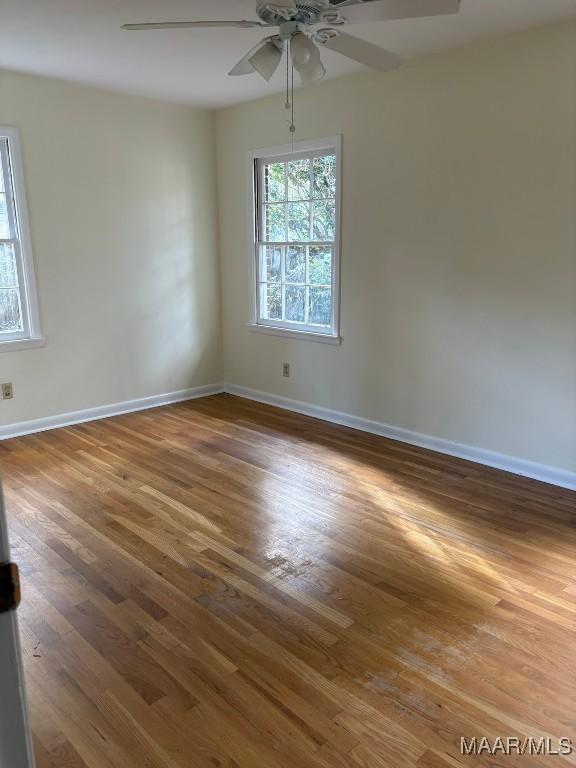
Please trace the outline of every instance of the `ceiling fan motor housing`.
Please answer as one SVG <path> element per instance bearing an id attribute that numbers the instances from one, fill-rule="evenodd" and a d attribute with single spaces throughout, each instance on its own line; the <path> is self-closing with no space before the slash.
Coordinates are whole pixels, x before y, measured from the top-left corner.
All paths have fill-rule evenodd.
<path id="1" fill-rule="evenodd" d="M 330 0 L 302 0 L 295 3 L 297 10 L 297 14 L 291 14 L 289 18 L 286 17 L 286 7 L 279 3 L 274 3 L 273 0 L 259 0 L 257 8 L 257 13 L 261 20 L 270 25 L 279 25 L 287 21 L 293 21 L 304 24 L 314 24 L 319 20 L 323 12 L 330 8 Z"/>

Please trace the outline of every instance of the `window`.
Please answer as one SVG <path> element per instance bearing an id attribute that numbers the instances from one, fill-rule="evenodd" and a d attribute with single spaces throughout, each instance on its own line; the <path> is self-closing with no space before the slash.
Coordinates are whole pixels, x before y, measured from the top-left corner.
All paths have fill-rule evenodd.
<path id="1" fill-rule="evenodd" d="M 0 352 L 39 342 L 41 338 L 38 320 L 37 303 L 24 188 L 17 131 L 12 128 L 0 128 Z"/>
<path id="2" fill-rule="evenodd" d="M 322 341 L 338 342 L 339 294 L 340 165 L 341 142 L 340 137 L 317 142 L 299 143 L 293 147 L 281 147 L 250 154 L 250 171 L 252 180 L 253 220 L 251 250 L 253 262 L 253 301 L 251 325 L 257 330 L 288 335 L 297 334 Z"/>

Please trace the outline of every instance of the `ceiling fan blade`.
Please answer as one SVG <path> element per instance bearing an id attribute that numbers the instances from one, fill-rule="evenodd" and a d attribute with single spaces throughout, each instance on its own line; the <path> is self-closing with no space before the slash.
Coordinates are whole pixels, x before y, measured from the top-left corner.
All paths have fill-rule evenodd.
<path id="1" fill-rule="evenodd" d="M 205 21 L 183 22 L 162 22 L 154 23 L 126 24 L 122 26 L 122 30 L 133 31 L 140 31 L 197 28 L 223 28 L 227 27 L 244 28 L 265 27 L 266 25 L 258 21 L 240 20 L 242 21 Z"/>
<path id="2" fill-rule="evenodd" d="M 459 12 L 462 0 L 351 0 L 335 6 L 349 23 L 360 23 L 376 21 L 384 21 L 455 14 Z"/>
<path id="3" fill-rule="evenodd" d="M 332 30 L 333 35 L 324 37 L 320 36 L 316 38 L 318 43 L 347 57 L 378 71 L 390 71 L 399 68 L 403 61 L 398 55 L 359 38 L 343 33 L 334 34 L 335 30 Z"/>

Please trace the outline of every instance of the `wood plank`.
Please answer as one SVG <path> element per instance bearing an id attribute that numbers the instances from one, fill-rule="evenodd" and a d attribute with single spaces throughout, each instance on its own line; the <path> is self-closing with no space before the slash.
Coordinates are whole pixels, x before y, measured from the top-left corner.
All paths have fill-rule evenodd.
<path id="1" fill-rule="evenodd" d="M 411 768 L 445 768 L 548 764 L 546 758 L 463 757 L 459 737 L 564 736 L 573 729 L 576 706 L 576 493 L 227 395 L 219 396 L 4 441 L 0 454 L 14 553 L 23 577 L 23 601 L 19 612 L 38 768 Z M 557 765 L 576 765 L 574 755 L 556 758 Z"/>

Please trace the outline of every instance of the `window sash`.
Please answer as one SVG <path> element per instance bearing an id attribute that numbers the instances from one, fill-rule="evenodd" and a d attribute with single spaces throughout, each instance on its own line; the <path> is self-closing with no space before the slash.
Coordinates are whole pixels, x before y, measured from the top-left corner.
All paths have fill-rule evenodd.
<path id="1" fill-rule="evenodd" d="M 254 222 L 254 268 L 252 289 L 254 295 L 255 324 L 327 336 L 336 336 L 339 307 L 338 241 L 339 237 L 340 177 L 341 170 L 337 146 L 327 148 L 260 157 L 254 157 L 253 163 L 254 183 L 253 198 Z M 308 257 L 306 261 L 306 283 L 298 283 L 285 280 L 285 250 L 289 247 L 326 247 L 331 249 L 331 284 L 315 284 L 308 282 Z M 310 219 L 309 240 L 271 241 L 265 239 L 266 215 L 266 208 L 271 205 L 284 205 L 286 217 L 289 203 L 302 203 L 310 206 Z M 285 288 L 292 285 L 305 288 L 305 322 L 266 318 L 267 310 L 262 301 L 262 288 L 268 286 L 280 286 L 282 302 L 282 315 L 285 316 Z M 336 185 L 334 197 L 314 197 L 314 159 L 333 156 L 336 160 Z M 302 159 L 310 159 L 310 189 L 308 197 L 300 199 L 291 199 L 289 192 L 288 163 Z M 314 215 L 313 214 L 313 202 L 333 202 L 335 214 L 334 240 L 313 240 Z M 329 326 L 309 323 L 309 302 L 310 288 L 330 289 L 331 310 Z M 265 178 L 266 166 L 281 163 L 285 165 L 285 192 L 283 200 L 273 201 L 265 201 L 266 182 Z M 274 282 L 263 279 L 261 272 L 261 251 L 267 247 L 279 247 L 283 249 L 281 281 Z M 288 222 L 286 221 L 285 230 L 288 236 Z"/>
<path id="2" fill-rule="evenodd" d="M 14 253 L 17 277 L 17 286 L 6 286 L 0 285 L 0 290 L 16 290 L 18 294 L 19 300 L 22 328 L 18 331 L 2 331 L 0 328 L 0 342 L 25 339 L 30 337 L 30 324 L 25 292 L 23 290 L 23 285 L 25 285 L 25 280 L 21 250 L 20 241 L 16 239 L 0 239 L 0 245 L 11 245 L 14 249 Z"/>
<path id="3" fill-rule="evenodd" d="M 265 289 L 279 287 L 281 292 L 282 306 L 282 313 L 284 316 L 286 312 L 285 301 L 285 289 L 291 287 L 304 288 L 304 301 L 305 317 L 304 321 L 299 321 L 286 319 L 270 318 L 260 318 L 263 325 L 273 325 L 279 327 L 287 327 L 298 330 L 320 334 L 326 334 L 331 326 L 311 322 L 309 313 L 310 289 L 318 289 L 331 290 L 331 285 L 319 285 L 284 283 L 260 283 L 258 286 L 259 294 Z"/>
<path id="4" fill-rule="evenodd" d="M 260 242 L 265 242 L 264 235 L 265 221 L 266 223 L 265 209 L 272 205 L 284 205 L 298 203 L 308 204 L 312 207 L 314 202 L 334 201 L 337 209 L 338 193 L 338 179 L 337 180 L 335 196 L 327 198 L 314 198 L 313 192 L 314 188 L 313 161 L 324 157 L 338 156 L 335 149 L 320 150 L 290 153 L 278 156 L 259 158 L 255 159 L 255 177 L 256 181 L 255 198 L 256 222 L 256 239 Z M 309 197 L 304 199 L 291 199 L 289 195 L 288 163 L 304 159 L 311 160 L 311 168 L 309 182 Z M 265 201 L 265 172 L 266 166 L 281 163 L 285 165 L 285 196 L 283 200 L 275 201 Z M 336 167 L 337 177 L 340 170 L 337 162 Z"/>
<path id="5" fill-rule="evenodd" d="M 331 333 L 334 326 L 335 246 L 333 241 L 325 241 L 321 243 L 317 241 L 300 241 L 282 244 L 274 243 L 257 244 L 256 282 L 257 294 L 257 321 L 262 324 L 269 324 L 272 318 L 266 317 L 267 308 L 262 299 L 262 287 L 279 287 L 281 292 L 283 319 L 285 315 L 285 288 L 290 287 L 297 287 L 305 289 L 304 321 L 293 321 L 293 325 L 298 328 L 305 327 L 317 333 Z M 310 289 L 330 289 L 330 299 L 331 305 L 330 320 L 329 324 L 309 323 L 310 299 Z M 310 278 L 310 249 L 323 249 L 330 250 L 330 282 L 313 283 Z M 301 281 L 287 278 L 286 271 L 287 252 L 289 248 L 304 248 L 304 280 Z M 271 280 L 263 271 L 263 261 L 265 257 L 265 251 L 267 247 L 281 250 L 280 261 L 280 276 L 278 280 Z M 278 320 L 277 323 L 291 323 L 286 319 Z"/>
<path id="6" fill-rule="evenodd" d="M 0 342 L 15 341 L 31 338 L 31 325 L 29 293 L 27 287 L 27 277 L 24 263 L 21 232 L 19 224 L 18 205 L 16 194 L 14 169 L 11 157 L 10 137 L 4 136 L 0 132 L 0 162 L 3 175 L 9 234 L 10 238 L 0 238 L 0 245 L 9 245 L 13 247 L 16 268 L 18 285 L 15 287 L 18 293 L 21 317 L 21 329 L 16 331 L 0 331 Z M 14 290 L 14 285 L 9 287 Z M 1 290 L 5 286 L 0 286 Z"/>
<path id="7" fill-rule="evenodd" d="M 269 324 L 271 320 L 280 323 L 291 323 L 298 328 L 305 328 L 316 333 L 329 333 L 333 324 L 332 320 L 333 312 L 330 312 L 330 319 L 328 323 L 315 323 L 310 321 L 310 299 L 314 291 L 329 290 L 330 296 L 331 310 L 334 299 L 333 294 L 334 274 L 334 245 L 332 241 L 319 244 L 315 241 L 311 242 L 288 243 L 280 246 L 276 243 L 260 245 L 256 269 L 257 298 L 258 306 L 258 321 L 263 324 Z M 310 273 L 310 249 L 319 250 L 324 249 L 330 251 L 330 281 L 314 282 Z M 304 288 L 304 318 L 300 321 L 285 319 L 286 311 L 285 301 L 286 297 L 286 288 Z M 289 248 L 298 248 L 303 250 L 304 262 L 303 279 L 296 279 L 287 273 L 287 260 Z M 274 290 L 279 288 L 282 305 L 282 319 L 268 317 L 268 308 L 267 301 L 269 289 Z M 280 268 L 277 274 L 277 279 L 272 279 L 266 270 L 265 264 L 267 247 L 280 251 Z"/>
<path id="8" fill-rule="evenodd" d="M 12 174 L 9 151 L 8 138 L 0 138 L 0 162 L 2 169 L 2 174 L 4 181 L 4 193 L 6 202 L 9 240 L 17 240 L 19 239 L 15 201 Z"/>

